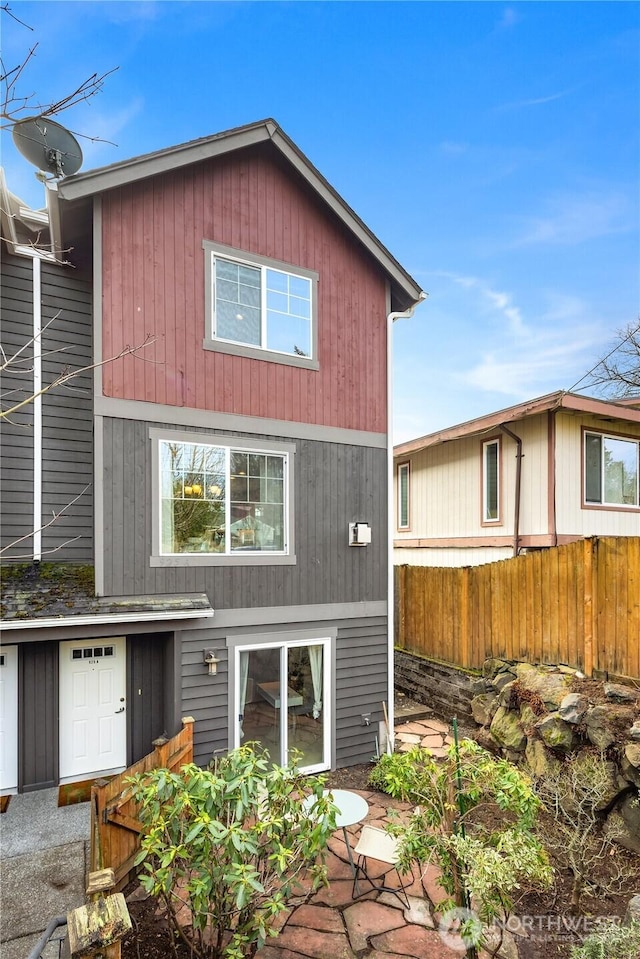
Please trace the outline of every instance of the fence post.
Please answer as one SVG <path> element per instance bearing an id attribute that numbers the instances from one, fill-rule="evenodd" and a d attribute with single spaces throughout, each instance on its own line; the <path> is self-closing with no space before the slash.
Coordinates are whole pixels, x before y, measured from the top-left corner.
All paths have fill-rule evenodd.
<path id="1" fill-rule="evenodd" d="M 460 583 L 461 596 L 460 597 L 460 616 L 459 621 L 460 635 L 459 639 L 461 664 L 465 669 L 471 667 L 470 656 L 469 613 L 470 567 L 463 567 Z"/>
<path id="2" fill-rule="evenodd" d="M 397 599 L 393 613 L 395 616 L 397 609 L 395 636 L 395 645 L 405 649 L 405 602 L 406 598 L 405 594 L 406 584 L 406 566 L 395 566 L 395 591 Z"/>
<path id="3" fill-rule="evenodd" d="M 593 606 L 594 540 L 587 537 L 584 541 L 584 625 L 584 671 L 587 677 L 592 678 L 594 669 L 594 642 L 593 631 L 594 625 Z"/>
<path id="4" fill-rule="evenodd" d="M 160 737 L 152 741 L 152 744 L 154 748 L 154 760 L 152 768 L 166 768 L 169 754 L 169 740 L 164 737 Z"/>

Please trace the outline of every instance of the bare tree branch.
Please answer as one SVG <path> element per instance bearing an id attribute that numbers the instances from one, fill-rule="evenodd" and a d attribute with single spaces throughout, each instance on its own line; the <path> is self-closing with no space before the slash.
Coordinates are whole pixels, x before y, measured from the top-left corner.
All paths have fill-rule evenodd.
<path id="1" fill-rule="evenodd" d="M 120 352 L 97 363 L 90 364 L 73 370 L 65 369 L 48 384 L 25 397 L 19 402 L 14 404 L 5 410 L 0 410 L 0 420 L 5 420 L 32 402 L 36 397 L 44 395 L 53 389 L 64 385 L 74 378 L 90 371 L 94 370 L 128 355 L 135 355 L 140 351 L 155 342 L 155 337 L 148 333 L 143 342 L 135 346 L 125 346 Z M 0 367 L 0 371 L 5 370 L 10 367 L 11 359 L 9 359 L 4 366 Z M 17 352 L 22 352 L 23 348 Z"/>
<path id="2" fill-rule="evenodd" d="M 0 549 L 0 555 L 16 546 L 36 534 L 48 528 L 58 521 L 60 517 L 86 493 L 90 488 L 92 484 L 88 484 L 72 499 L 61 509 L 58 512 L 52 511 L 52 518 L 36 530 L 30 530 L 29 532 L 13 541 L 6 546 Z M 67 544 L 66 543 L 46 552 L 53 552 Z M 79 536 L 67 541 L 71 542 L 79 538 Z M 14 558 L 22 558 L 20 557 L 11 557 Z"/>
<path id="3" fill-rule="evenodd" d="M 636 321 L 617 331 L 614 346 L 571 388 L 571 392 L 579 386 L 581 390 L 590 389 L 616 399 L 640 395 L 640 321 Z"/>

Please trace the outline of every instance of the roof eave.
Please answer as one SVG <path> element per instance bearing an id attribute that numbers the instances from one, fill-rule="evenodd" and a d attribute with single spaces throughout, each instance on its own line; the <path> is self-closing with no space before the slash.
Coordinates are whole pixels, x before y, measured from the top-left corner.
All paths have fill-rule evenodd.
<path id="1" fill-rule="evenodd" d="M 394 457 L 408 456 L 421 450 L 446 442 L 487 432 L 500 426 L 551 410 L 562 409 L 631 422 L 640 423 L 640 410 L 612 402 L 559 391 L 454 426 L 399 445 L 394 448 Z"/>
<path id="2" fill-rule="evenodd" d="M 73 202 L 134 182 L 184 167 L 271 140 L 274 145 L 333 212 L 355 236 L 387 273 L 398 290 L 403 309 L 419 301 L 422 289 L 369 229 L 359 217 L 277 124 L 274 120 L 268 119 L 249 125 L 172 147 L 83 173 L 76 174 L 61 181 L 58 186 L 58 201 Z"/>

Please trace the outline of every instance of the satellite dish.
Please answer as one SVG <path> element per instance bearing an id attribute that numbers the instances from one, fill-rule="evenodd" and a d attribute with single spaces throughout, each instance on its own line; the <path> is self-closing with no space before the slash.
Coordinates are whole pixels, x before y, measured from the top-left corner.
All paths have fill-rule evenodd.
<path id="1" fill-rule="evenodd" d="M 22 120 L 14 124 L 12 133 L 14 142 L 20 153 L 40 170 L 51 174 L 55 177 L 69 176 L 77 172 L 80 168 L 83 160 L 81 148 L 73 134 L 54 121 L 44 116 Z"/>

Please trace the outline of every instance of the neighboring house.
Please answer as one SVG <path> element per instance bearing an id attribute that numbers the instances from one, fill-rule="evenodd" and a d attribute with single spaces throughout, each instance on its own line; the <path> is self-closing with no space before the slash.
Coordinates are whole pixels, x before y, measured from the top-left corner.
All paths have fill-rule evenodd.
<path id="1" fill-rule="evenodd" d="M 15 347 L 55 317 L 28 355 L 26 392 L 68 361 L 50 349 L 71 349 L 70 365 L 101 364 L 92 372 L 28 405 L 4 427 L 3 463 L 4 627 L 1 665 L 4 695 L 2 791 L 33 789 L 120 769 L 150 750 L 152 739 L 178 730 L 182 715 L 195 717 L 195 759 L 201 764 L 244 741 L 261 740 L 279 761 L 295 746 L 306 769 L 317 770 L 366 761 L 373 755 L 392 681 L 388 596 L 387 334 L 391 313 L 412 311 L 422 290 L 275 123 L 268 120 L 63 179 L 48 190 L 48 214 L 24 210 L 14 221 L 23 233 L 2 257 L 3 321 Z M 14 214 L 21 203 L 5 192 L 3 208 Z M 48 239 L 62 260 L 40 252 Z M 40 532 L 36 531 L 66 505 L 63 516 Z M 113 360 L 128 344 L 134 352 Z"/>
<path id="2" fill-rule="evenodd" d="M 595 535 L 640 535 L 639 466 L 640 434 L 640 399 L 612 402 L 558 391 L 394 447 L 396 510 L 394 548 L 394 564 L 441 566 L 467 566 L 502 560 L 528 550 L 546 548 Z"/>

